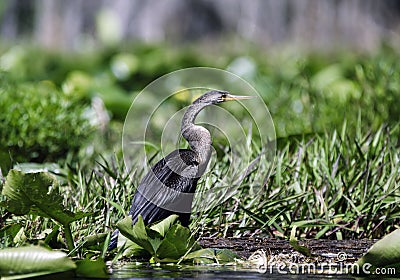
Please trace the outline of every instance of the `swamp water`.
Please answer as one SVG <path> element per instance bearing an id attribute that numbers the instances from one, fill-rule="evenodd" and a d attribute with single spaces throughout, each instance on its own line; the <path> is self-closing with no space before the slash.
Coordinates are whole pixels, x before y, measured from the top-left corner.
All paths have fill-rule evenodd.
<path id="1" fill-rule="evenodd" d="M 328 271 L 323 271 L 319 270 L 312 273 L 293 274 L 288 270 L 279 270 L 275 268 L 271 271 L 269 270 L 265 271 L 257 269 L 246 269 L 238 267 L 223 267 L 217 266 L 213 267 L 207 266 L 183 266 L 171 265 L 157 266 L 129 264 L 112 271 L 112 279 L 267 279 L 265 278 L 272 279 L 360 279 L 347 274 L 337 274 L 333 275 Z"/>

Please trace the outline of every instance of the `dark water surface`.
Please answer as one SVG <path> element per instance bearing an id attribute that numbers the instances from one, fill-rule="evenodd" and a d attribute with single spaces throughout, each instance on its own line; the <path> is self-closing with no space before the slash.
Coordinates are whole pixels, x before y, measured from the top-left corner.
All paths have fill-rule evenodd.
<path id="1" fill-rule="evenodd" d="M 245 269 L 230 267 L 191 266 L 179 266 L 175 265 L 157 266 L 128 264 L 111 272 L 113 279 L 267 279 L 346 279 L 361 279 L 349 275 L 311 274 L 292 274 L 288 271 L 277 271 L 276 269 L 273 271 L 260 272 L 256 269 Z"/>

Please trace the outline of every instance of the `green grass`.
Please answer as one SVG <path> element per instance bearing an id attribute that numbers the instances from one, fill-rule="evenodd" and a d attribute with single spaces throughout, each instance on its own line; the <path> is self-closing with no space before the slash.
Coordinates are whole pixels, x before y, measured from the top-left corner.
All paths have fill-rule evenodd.
<path id="1" fill-rule="evenodd" d="M 341 131 L 316 135 L 312 137 L 289 142 L 278 150 L 274 171 L 265 183 L 264 178 L 255 178 L 250 175 L 233 198 L 204 217 L 205 229 L 225 227 L 225 233 L 231 236 L 246 235 L 256 232 L 263 235 L 288 237 L 293 226 L 298 226 L 303 237 L 314 238 L 348 239 L 367 238 L 378 238 L 398 227 L 400 219 L 400 174 L 400 153 L 398 145 L 399 125 L 392 128 L 382 127 L 374 133 L 357 134 L 355 138 L 349 138 L 345 125 Z M 252 185 L 262 186 L 262 191 L 256 196 L 251 196 L 249 190 Z M 257 168 L 266 168 L 262 161 Z"/>
<path id="2" fill-rule="evenodd" d="M 217 234 L 224 236 L 246 236 L 254 234 L 261 236 L 283 237 L 288 238 L 292 227 L 297 226 L 301 237 L 339 239 L 378 238 L 398 227 L 400 219 L 400 153 L 398 145 L 399 126 L 389 127 L 382 126 L 377 132 L 359 133 L 353 138 L 348 137 L 345 125 L 342 130 L 312 136 L 291 141 L 285 141 L 278 150 L 272 173 L 268 178 L 256 178 L 256 172 L 249 172 L 242 184 L 236 187 L 236 193 L 226 197 L 224 202 L 203 213 L 194 213 L 193 218 L 192 229 L 202 236 Z M 98 162 L 93 170 L 76 166 L 67 166 L 57 174 L 62 184 L 59 191 L 64 195 L 65 203 L 71 210 L 91 212 L 91 216 L 73 223 L 71 227 L 77 248 L 84 247 L 85 238 L 90 235 L 111 231 L 129 208 L 135 188 L 143 175 L 141 166 L 135 166 L 132 172 L 126 171 L 121 159 L 113 158 Z M 23 235 L 27 238 L 17 238 L 15 243 L 8 239 L 3 245 L 16 245 L 22 243 L 34 243 L 45 237 L 49 229 L 54 229 L 56 225 L 46 219 L 33 216 L 12 216 L 1 223 L 6 224 L 20 223 L 24 226 Z M 209 182 L 217 182 L 215 187 L 221 187 L 223 172 L 217 171 L 227 169 L 227 156 L 217 162 L 210 176 L 201 180 L 199 189 L 206 188 Z M 54 239 L 58 246 L 62 246 L 62 232 Z M 266 168 L 269 163 L 260 161 L 254 168 Z M 86 247 L 80 254 L 90 254 Z M 2 209 L 1 216 L 7 216 L 7 212 Z M 257 156 L 257 150 L 252 157 Z"/>

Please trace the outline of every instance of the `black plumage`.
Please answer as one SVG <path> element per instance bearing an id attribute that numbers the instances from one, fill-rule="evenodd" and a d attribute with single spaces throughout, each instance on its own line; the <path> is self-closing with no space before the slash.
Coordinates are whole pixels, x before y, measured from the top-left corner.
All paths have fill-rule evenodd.
<path id="1" fill-rule="evenodd" d="M 180 149 L 174 151 L 158 162 L 152 167 L 151 172 L 148 172 L 142 180 L 134 196 L 129 215 L 132 216 L 133 223 L 136 223 L 138 215 L 142 215 L 145 224 L 149 224 L 164 219 L 169 216 L 177 213 L 167 209 L 171 207 L 176 200 L 179 193 L 172 192 L 167 195 L 161 191 L 143 195 L 147 190 L 156 184 L 162 183 L 165 187 L 171 188 L 176 191 L 190 194 L 194 194 L 199 177 L 197 176 L 199 164 L 198 157 L 194 151 L 186 149 Z M 182 225 L 189 226 L 190 212 L 185 213 L 179 213 L 179 219 Z M 179 175 L 188 171 L 188 168 L 190 173 L 194 175 L 186 177 Z M 157 205 L 152 202 L 156 201 Z M 172 164 L 174 168 L 170 168 Z"/>

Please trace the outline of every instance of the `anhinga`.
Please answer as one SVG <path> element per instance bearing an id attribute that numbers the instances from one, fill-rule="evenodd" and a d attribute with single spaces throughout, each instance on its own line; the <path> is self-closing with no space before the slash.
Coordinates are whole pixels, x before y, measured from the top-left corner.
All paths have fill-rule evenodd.
<path id="1" fill-rule="evenodd" d="M 205 128 L 194 123 L 195 119 L 199 112 L 207 106 L 220 103 L 231 100 L 238 100 L 251 98 L 251 96 L 236 96 L 224 91 L 212 90 L 204 94 L 194 101 L 187 109 L 183 117 L 181 127 L 181 133 L 190 145 L 190 149 L 179 149 L 172 152 L 155 164 L 148 173 L 144 176 L 137 189 L 129 213 L 132 218 L 132 222 L 136 223 L 138 215 L 141 215 L 145 224 L 156 222 L 166 218 L 172 214 L 177 214 L 182 225 L 188 227 L 190 218 L 192 201 L 198 180 L 204 173 L 211 155 L 211 150 L 212 140 L 210 132 Z M 108 249 L 112 249 L 116 247 L 118 234 L 114 233 Z"/>

